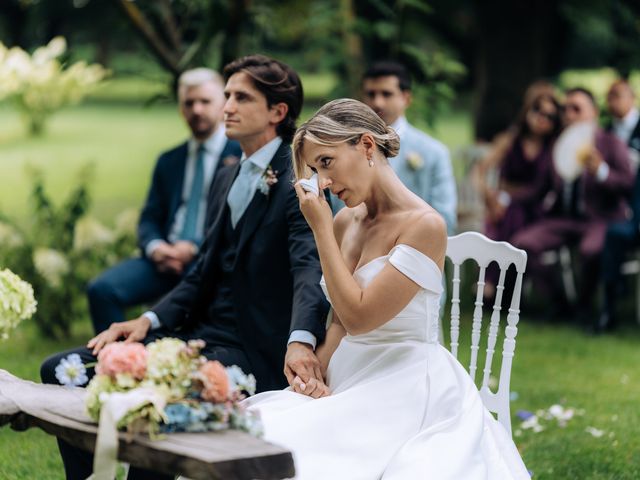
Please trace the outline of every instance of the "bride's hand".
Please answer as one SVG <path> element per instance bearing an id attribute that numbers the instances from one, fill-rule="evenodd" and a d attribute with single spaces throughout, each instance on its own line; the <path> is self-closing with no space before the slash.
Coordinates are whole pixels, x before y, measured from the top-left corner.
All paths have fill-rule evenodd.
<path id="1" fill-rule="evenodd" d="M 300 209 L 312 230 L 316 233 L 319 229 L 326 228 L 333 230 L 333 216 L 330 205 L 325 198 L 324 192 L 322 189 L 318 195 L 312 192 L 305 191 L 300 184 L 296 183 L 295 188 L 299 201 Z"/>
<path id="2" fill-rule="evenodd" d="M 327 385 L 323 382 L 312 377 L 308 382 L 304 383 L 300 377 L 296 376 L 292 382 L 291 386 L 295 392 L 305 395 L 310 396 L 316 399 L 330 395 L 330 391 Z"/>

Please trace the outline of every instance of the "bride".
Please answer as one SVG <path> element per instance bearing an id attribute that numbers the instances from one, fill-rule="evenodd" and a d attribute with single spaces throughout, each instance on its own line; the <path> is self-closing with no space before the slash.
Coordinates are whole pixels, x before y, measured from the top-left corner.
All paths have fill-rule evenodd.
<path id="1" fill-rule="evenodd" d="M 314 233 L 324 275 L 321 285 L 332 305 L 332 316 L 325 341 L 317 350 L 324 377 L 304 382 L 296 376 L 289 390 L 263 393 L 246 400 L 250 408 L 261 411 L 266 440 L 285 446 L 293 452 L 298 476 L 301 480 L 322 479 L 374 480 L 445 479 L 526 479 L 530 478 L 516 448 L 503 427 L 485 409 L 476 387 L 463 367 L 438 342 L 438 315 L 447 235 L 445 223 L 435 210 L 403 186 L 386 159 L 398 155 L 399 137 L 370 108 L 355 100 L 342 99 L 329 102 L 298 130 L 293 142 L 294 168 L 299 181 L 317 172 L 321 195 L 296 187 L 301 209 Z M 334 219 L 321 191 L 327 187 L 350 207 L 341 210 Z"/>

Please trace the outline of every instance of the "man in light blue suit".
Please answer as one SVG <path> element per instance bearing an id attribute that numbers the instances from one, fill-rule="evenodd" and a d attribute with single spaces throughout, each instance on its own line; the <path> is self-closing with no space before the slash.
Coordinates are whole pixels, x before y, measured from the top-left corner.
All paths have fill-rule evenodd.
<path id="1" fill-rule="evenodd" d="M 369 68 L 363 78 L 364 102 L 372 108 L 386 123 L 394 128 L 400 137 L 400 151 L 398 156 L 390 159 L 390 163 L 405 185 L 439 212 L 445 219 L 449 235 L 455 234 L 457 198 L 456 189 L 449 152 L 446 146 L 410 124 L 405 117 L 405 112 L 411 102 L 411 78 L 404 66 L 395 62 L 377 62 Z"/>

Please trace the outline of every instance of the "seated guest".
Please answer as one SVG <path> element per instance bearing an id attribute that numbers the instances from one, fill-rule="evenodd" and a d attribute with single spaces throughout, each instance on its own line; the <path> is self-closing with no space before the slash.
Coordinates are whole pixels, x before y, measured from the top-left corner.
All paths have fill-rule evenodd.
<path id="1" fill-rule="evenodd" d="M 454 234 L 456 226 L 456 208 L 457 202 L 456 187 L 449 152 L 446 146 L 410 124 L 405 117 L 405 113 L 411 102 L 411 77 L 404 66 L 395 62 L 379 62 L 372 65 L 364 74 L 363 83 L 364 103 L 370 107 L 390 126 L 397 132 L 400 138 L 400 151 L 396 157 L 389 159 L 391 166 L 405 185 L 442 215 L 446 221 L 448 234 Z"/>
<path id="2" fill-rule="evenodd" d="M 635 95 L 629 84 L 623 80 L 618 80 L 611 86 L 607 98 L 608 109 L 612 117 L 610 131 L 627 144 L 631 158 L 635 159 L 636 173 L 636 180 L 630 204 L 632 213 L 631 218 L 625 221 L 611 224 L 608 228 L 602 258 L 602 279 L 604 286 L 604 302 L 602 310 L 594 327 L 596 333 L 615 328 L 616 324 L 616 309 L 621 277 L 620 270 L 626 254 L 633 248 L 640 245 L 640 178 L 637 174 L 637 167 L 640 160 L 640 113 L 635 105 Z"/>
<path id="3" fill-rule="evenodd" d="M 219 74 L 209 69 L 199 68 L 183 72 L 178 81 L 178 96 L 180 111 L 193 135 L 188 141 L 160 155 L 156 164 L 146 202 L 139 221 L 138 232 L 141 257 L 127 260 L 111 268 L 92 281 L 88 288 L 89 307 L 95 332 L 100 333 L 113 323 L 125 321 L 124 308 L 157 300 L 177 285 L 195 259 L 204 235 L 209 187 L 218 170 L 226 163 L 238 162 L 241 153 L 239 143 L 227 139 L 222 121 L 222 109 L 224 104 L 223 81 Z"/>
<path id="4" fill-rule="evenodd" d="M 84 363 L 95 362 L 97 353 L 107 344 L 119 340 L 149 342 L 166 337 L 174 337 L 182 340 L 201 339 L 206 342 L 202 354 L 227 366 L 236 365 L 255 376 L 257 391 L 285 388 L 296 376 L 307 382 L 313 378 L 322 381 L 320 363 L 313 350 L 324 340 L 326 318 L 329 308 L 320 286 L 321 270 L 313 234 L 299 208 L 294 188 L 290 145 L 303 101 L 302 85 L 296 72 L 281 62 L 259 55 L 250 55 L 228 64 L 224 69 L 225 89 L 224 117 L 227 135 L 242 146 L 242 163 L 221 169 L 214 180 L 210 199 L 211 223 L 196 264 L 177 286 L 151 309 L 137 319 L 113 324 L 83 347 L 49 357 L 40 368 L 43 383 L 57 383 L 55 368 L 70 352 L 79 354 Z M 92 471 L 92 456 L 58 440 L 68 479 L 86 479 Z M 168 478 L 161 475 L 130 469 L 129 478 Z"/>
<path id="5" fill-rule="evenodd" d="M 491 150 L 478 164 L 475 173 L 479 191 L 484 198 L 486 209 L 486 235 L 493 240 L 511 242 L 514 234 L 540 219 L 542 212 L 542 200 L 549 187 L 549 172 L 552 167 L 551 154 L 553 143 L 561 128 L 560 106 L 556 98 L 550 93 L 540 93 L 525 103 L 513 127 L 498 137 Z M 490 297 L 494 294 L 498 270 L 490 267 L 487 271 L 485 290 L 485 296 Z M 490 186 L 487 181 L 489 172 L 497 170 L 499 179 L 497 187 Z"/>
<path id="6" fill-rule="evenodd" d="M 607 126 L 607 130 L 614 134 L 624 143 L 628 146 L 633 168 L 637 168 L 640 161 L 640 112 L 636 105 L 636 98 L 634 92 L 629 84 L 626 80 L 618 80 L 611 85 L 607 97 L 607 104 L 608 110 L 612 118 L 611 123 Z"/>
<path id="7" fill-rule="evenodd" d="M 513 236 L 513 244 L 529 253 L 529 271 L 538 272 L 537 279 L 545 273 L 538 259 L 542 252 L 559 248 L 564 245 L 578 245 L 581 262 L 581 270 L 578 301 L 581 317 L 586 316 L 597 287 L 601 254 L 603 247 L 608 223 L 624 219 L 626 211 L 626 197 L 632 187 L 633 179 L 627 149 L 618 138 L 597 128 L 592 149 L 585 155 L 584 170 L 573 183 L 564 183 L 555 170 L 551 169 L 551 189 L 543 201 L 543 218 Z M 564 109 L 564 123 L 570 125 L 579 122 L 597 122 L 598 110 L 593 95 L 587 89 L 575 88 L 567 91 Z M 550 287 L 550 282 L 541 282 L 542 286 Z M 549 291 L 548 298 L 555 292 Z"/>

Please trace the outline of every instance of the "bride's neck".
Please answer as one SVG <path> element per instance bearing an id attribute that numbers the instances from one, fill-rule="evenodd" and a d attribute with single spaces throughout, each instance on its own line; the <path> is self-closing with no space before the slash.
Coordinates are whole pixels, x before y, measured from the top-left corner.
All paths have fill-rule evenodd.
<path id="1" fill-rule="evenodd" d="M 407 204 L 407 196 L 408 192 L 406 188 L 388 163 L 376 166 L 378 170 L 371 185 L 371 196 L 364 202 L 367 209 L 367 217 L 372 220 L 377 216 L 396 210 Z"/>

